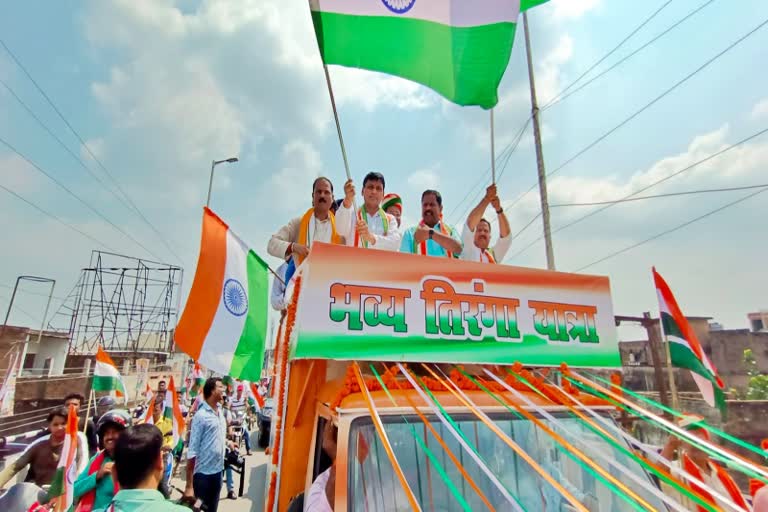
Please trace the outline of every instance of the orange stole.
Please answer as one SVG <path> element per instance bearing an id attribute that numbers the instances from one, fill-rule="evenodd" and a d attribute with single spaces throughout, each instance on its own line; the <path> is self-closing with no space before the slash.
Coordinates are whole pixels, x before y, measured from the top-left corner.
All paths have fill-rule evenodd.
<path id="1" fill-rule="evenodd" d="M 309 248 L 311 244 L 311 241 L 309 237 L 309 227 L 310 221 L 314 214 L 314 208 L 310 208 L 303 216 L 300 223 L 300 228 L 298 238 L 298 243 L 305 245 Z M 335 215 L 329 211 L 329 216 L 331 224 L 332 235 L 331 236 L 331 243 L 336 244 L 341 244 L 341 238 L 337 233 L 335 221 Z M 299 255 L 295 255 L 297 267 L 302 263 L 305 258 Z"/>

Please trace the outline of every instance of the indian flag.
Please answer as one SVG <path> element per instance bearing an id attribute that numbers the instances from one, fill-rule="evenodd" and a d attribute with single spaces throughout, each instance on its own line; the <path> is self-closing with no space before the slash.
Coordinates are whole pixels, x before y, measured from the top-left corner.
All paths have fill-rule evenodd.
<path id="1" fill-rule="evenodd" d="M 427 86 L 458 105 L 477 105 L 489 110 L 498 102 L 497 89 L 509 62 L 519 13 L 547 0 L 310 0 L 313 21 L 323 63 L 361 68 L 395 75 Z"/>
<path id="2" fill-rule="evenodd" d="M 203 372 L 198 362 L 195 361 L 192 372 L 192 383 L 190 387 L 190 396 L 194 398 L 202 391 L 204 385 L 205 379 Z"/>
<path id="3" fill-rule="evenodd" d="M 705 401 L 712 407 L 717 407 L 724 416 L 726 405 L 724 391 L 724 383 L 720 378 L 716 369 L 703 350 L 694 331 L 681 311 L 667 283 L 653 268 L 653 274 L 660 305 L 660 316 L 663 333 L 669 346 L 670 357 L 672 366 L 688 369 L 701 392 Z"/>
<path id="4" fill-rule="evenodd" d="M 78 445 L 78 436 L 77 438 L 78 424 L 77 409 L 74 405 L 70 405 L 68 415 L 66 429 L 66 434 L 60 457 L 58 463 L 48 494 L 54 504 L 54 510 L 57 512 L 63 512 L 69 509 L 73 505 L 74 495 L 74 482 L 77 477 L 77 462 L 76 457 Z"/>
<path id="5" fill-rule="evenodd" d="M 154 404 L 154 393 L 148 383 L 146 387 L 144 395 L 146 400 L 144 401 L 146 409 L 143 416 L 138 423 L 143 423 L 154 424 L 153 414 Z"/>
<path id="6" fill-rule="evenodd" d="M 180 406 L 179 401 L 174 382 L 173 376 L 171 376 L 166 391 L 164 417 L 172 420 L 173 429 L 172 427 L 173 440 L 172 445 L 175 448 L 181 440 L 186 427 L 184 418 Z"/>
<path id="7" fill-rule="evenodd" d="M 96 360 L 92 385 L 93 391 L 114 391 L 117 397 L 122 397 L 126 401 L 126 389 L 121 376 L 115 364 L 108 354 L 99 345 L 95 358 Z"/>
<path id="8" fill-rule="evenodd" d="M 206 207 L 204 211 L 201 247 L 196 272 L 184 311 L 175 331 L 175 342 L 194 360 L 224 375 L 253 380 L 260 377 L 267 331 L 268 311 L 268 287 L 267 264 L 239 238 L 234 234 L 224 222 Z"/>

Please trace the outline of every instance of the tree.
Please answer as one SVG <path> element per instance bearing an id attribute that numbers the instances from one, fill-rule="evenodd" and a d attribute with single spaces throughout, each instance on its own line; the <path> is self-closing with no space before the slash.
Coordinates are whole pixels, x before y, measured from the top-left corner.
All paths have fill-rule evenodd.
<path id="1" fill-rule="evenodd" d="M 757 363 L 751 349 L 745 349 L 743 353 L 743 360 L 747 369 L 747 374 L 749 378 L 747 389 L 744 398 L 750 400 L 768 400 L 768 375 L 759 371 Z"/>

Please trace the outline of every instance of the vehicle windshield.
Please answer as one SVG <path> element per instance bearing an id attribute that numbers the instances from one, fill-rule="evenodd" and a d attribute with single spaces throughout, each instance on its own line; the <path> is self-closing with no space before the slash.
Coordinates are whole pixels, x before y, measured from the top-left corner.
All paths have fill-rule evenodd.
<path id="1" fill-rule="evenodd" d="M 463 476 L 436 438 L 418 416 L 383 416 L 385 431 L 408 482 L 424 511 L 459 511 L 465 509 L 444 481 L 445 476 L 473 511 L 489 509 Z M 577 461 L 565 454 L 548 434 L 531 422 L 508 415 L 491 415 L 497 426 L 592 512 L 620 512 L 634 510 L 633 506 L 626 502 Z M 509 494 L 516 498 L 526 511 L 569 511 L 574 510 L 555 488 L 549 484 L 491 430 L 473 415 L 454 415 L 453 419 L 465 437 Z M 411 510 L 405 494 L 395 474 L 370 418 L 359 418 L 353 422 L 350 434 L 349 459 L 349 510 L 383 511 Z M 504 495 L 437 417 L 427 416 L 433 428 L 496 510 L 512 510 Z M 553 414 L 566 428 L 589 445 L 581 450 L 593 460 L 601 453 L 619 462 L 653 485 L 647 473 L 634 461 L 594 433 L 578 418 Z M 596 463 L 648 501 L 655 510 L 667 510 L 661 501 L 630 480 L 628 476 L 603 460 L 597 459 Z M 422 444 L 432 452 L 440 468 L 427 456 Z M 562 431 L 543 418 L 543 423 L 563 436 Z M 619 428 L 611 421 L 614 430 Z"/>

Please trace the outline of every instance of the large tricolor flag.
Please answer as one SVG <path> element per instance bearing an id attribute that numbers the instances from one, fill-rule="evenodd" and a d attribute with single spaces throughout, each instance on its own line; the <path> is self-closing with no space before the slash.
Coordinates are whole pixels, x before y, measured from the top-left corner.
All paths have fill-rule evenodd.
<path id="1" fill-rule="evenodd" d="M 224 222 L 206 207 L 204 213 L 201 246 L 197 269 L 185 308 L 175 333 L 175 342 L 191 357 L 205 366 L 222 374 L 255 381 L 260 377 L 267 331 L 268 311 L 268 287 L 267 264 L 239 238 L 234 234 Z"/>
<path id="2" fill-rule="evenodd" d="M 121 397 L 126 401 L 126 388 L 119 372 L 115 364 L 108 354 L 98 345 L 96 357 L 92 387 L 93 391 L 114 391 L 117 397 Z"/>
<path id="3" fill-rule="evenodd" d="M 487 109 L 498 103 L 497 89 L 510 59 L 519 13 L 548 0 L 310 0 L 313 20 L 322 60 L 326 63 L 373 70 L 405 78 L 429 87 L 458 105 L 477 105 Z"/>
<path id="4" fill-rule="evenodd" d="M 77 409 L 74 405 L 70 405 L 67 421 L 65 438 L 55 474 L 49 490 L 48 495 L 54 504 L 54 511 L 61 512 L 67 511 L 73 504 L 74 496 L 74 482 L 77 477 L 78 424 Z"/>
<path id="5" fill-rule="evenodd" d="M 688 369 L 701 392 L 705 401 L 712 407 L 717 407 L 724 416 L 726 405 L 724 391 L 724 383 L 720 378 L 715 367 L 704 352 L 700 343 L 694 331 L 681 311 L 669 287 L 663 278 L 653 269 L 653 275 L 659 301 L 661 323 L 664 335 L 669 346 L 669 350 L 672 366 Z"/>
<path id="6" fill-rule="evenodd" d="M 180 406 L 179 401 L 174 382 L 173 376 L 171 376 L 167 387 L 165 403 L 164 417 L 172 420 L 172 432 L 173 438 L 172 447 L 177 447 L 183 436 L 184 431 L 186 427 L 184 418 Z"/>

